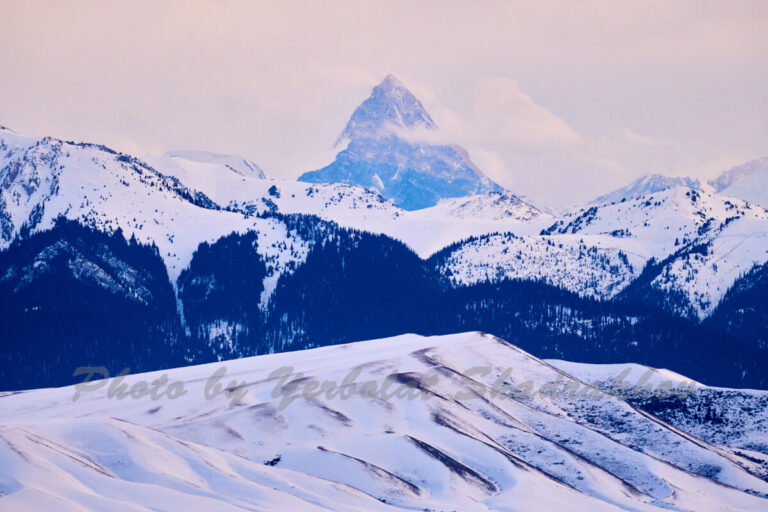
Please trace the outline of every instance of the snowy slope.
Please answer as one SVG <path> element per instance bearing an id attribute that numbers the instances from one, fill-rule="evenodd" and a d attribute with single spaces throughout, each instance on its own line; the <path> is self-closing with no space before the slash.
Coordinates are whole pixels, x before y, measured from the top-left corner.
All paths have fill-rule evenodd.
<path id="1" fill-rule="evenodd" d="M 768 157 L 763 157 L 728 170 L 715 179 L 709 182 L 720 195 L 735 197 L 761 206 L 768 209 Z"/>
<path id="2" fill-rule="evenodd" d="M 648 410 L 665 421 L 705 441 L 725 446 L 738 451 L 757 461 L 768 471 L 768 392 L 754 390 L 721 388 L 702 385 L 672 371 L 657 369 L 635 364 L 590 364 L 548 360 L 547 362 L 584 382 L 604 391 L 629 400 L 635 405 Z M 660 385 L 676 388 L 695 385 L 696 392 L 677 399 L 655 399 L 642 393 L 643 386 L 658 390 Z"/>
<path id="3" fill-rule="evenodd" d="M 754 266 L 768 261 L 768 211 L 739 200 L 706 193 L 682 187 L 676 187 L 661 192 L 580 210 L 565 216 L 546 230 L 546 234 L 559 234 L 596 235 L 628 254 L 647 260 L 653 259 L 665 263 L 651 285 L 656 289 L 680 294 L 689 302 L 692 314 L 704 317 L 711 312 L 735 280 Z"/>
<path id="4" fill-rule="evenodd" d="M 599 236 L 556 235 L 547 237 L 535 235 L 521 236 L 510 233 L 497 233 L 473 238 L 445 249 L 436 256 L 439 271 L 457 284 L 467 285 L 482 282 L 495 282 L 504 279 L 518 279 L 542 281 L 578 293 L 583 296 L 597 298 L 611 298 L 633 280 L 642 268 L 644 261 L 623 251 Z"/>
<path id="5" fill-rule="evenodd" d="M 606 203 L 617 202 L 640 195 L 645 195 L 663 191 L 678 186 L 689 188 L 700 191 L 711 191 L 708 186 L 702 183 L 697 178 L 683 177 L 670 177 L 657 174 L 649 174 L 641 177 L 627 185 L 597 198 L 589 203 L 591 205 L 601 205 Z"/>
<path id="6" fill-rule="evenodd" d="M 704 442 L 596 389 L 492 336 L 473 333 L 430 338 L 408 335 L 393 338 L 131 376 L 111 387 L 107 384 L 74 400 L 74 387 L 4 394 L 0 399 L 0 508 L 7 510 L 180 510 L 465 510 L 688 510 L 693 511 L 766 510 L 768 489 L 764 467 L 726 447 Z M 165 376 L 168 382 L 152 384 L 163 396 L 154 401 L 149 393 L 119 399 L 121 383 L 128 391 L 139 381 L 153 383 Z M 182 385 L 185 394 L 172 400 L 166 394 Z M 216 371 L 226 371 L 217 389 L 211 379 Z M 334 392 L 321 381 L 348 385 Z"/>
<path id="7" fill-rule="evenodd" d="M 49 228 L 58 216 L 64 216 L 100 230 L 109 232 L 121 229 L 127 239 L 134 235 L 140 242 L 157 244 L 173 282 L 187 265 L 199 244 L 204 241 L 211 242 L 234 231 L 254 230 L 266 233 L 268 239 L 277 228 L 275 220 L 250 218 L 239 212 L 223 211 L 209 196 L 183 184 L 171 174 L 163 174 L 140 160 L 113 151 L 103 146 L 71 143 L 50 138 L 35 139 L 4 132 L 0 134 L 0 248 L 5 247 L 26 227 L 34 231 Z M 259 245 L 266 250 L 270 245 Z M 240 175 L 227 171 L 233 176 Z"/>
<path id="8" fill-rule="evenodd" d="M 584 208 L 564 215 L 537 236 L 523 231 L 477 236 L 450 246 L 439 253 L 439 270 L 458 284 L 465 284 L 509 278 L 542 280 L 585 296 L 605 299 L 613 297 L 633 282 L 648 262 L 662 263 L 651 283 L 652 289 L 678 297 L 685 303 L 675 312 L 701 318 L 709 315 L 733 283 L 755 265 L 768 261 L 768 211 L 739 200 L 697 191 L 686 187 L 673 187 L 655 193 Z"/>
<path id="9" fill-rule="evenodd" d="M 168 152 L 159 158 L 163 158 L 175 160 L 182 166 L 186 166 L 197 164 L 208 166 L 211 172 L 216 172 L 216 167 L 222 168 L 243 176 L 248 176 L 261 179 L 266 179 L 264 171 L 256 164 L 240 156 L 234 155 L 220 154 L 196 150 L 177 150 Z"/>

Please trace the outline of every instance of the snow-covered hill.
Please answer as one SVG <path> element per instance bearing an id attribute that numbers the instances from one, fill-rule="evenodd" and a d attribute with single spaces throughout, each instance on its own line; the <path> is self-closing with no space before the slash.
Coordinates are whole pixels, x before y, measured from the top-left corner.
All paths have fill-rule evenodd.
<path id="1" fill-rule="evenodd" d="M 735 197 L 761 206 L 768 209 L 768 157 L 764 157 L 746 163 L 728 170 L 715 179 L 709 182 L 717 192 L 723 195 Z"/>
<path id="2" fill-rule="evenodd" d="M 627 185 L 597 198 L 588 204 L 593 205 L 601 205 L 607 203 L 616 202 L 636 196 L 651 194 L 679 186 L 701 191 L 712 192 L 709 188 L 699 180 L 695 178 L 685 177 L 671 177 L 658 174 L 649 174 L 641 177 Z"/>
<path id="3" fill-rule="evenodd" d="M 477 333 L 428 338 L 413 335 L 125 377 L 121 382 L 90 383 L 98 389 L 75 396 L 74 387 L 4 394 L 0 399 L 0 506 L 9 510 L 177 510 L 182 507 L 198 510 L 530 510 L 685 510 L 690 511 L 765 510 L 768 493 L 765 468 L 759 462 L 764 452 L 745 453 L 727 446 L 704 442 L 494 337 Z M 677 390 L 698 391 L 688 383 Z"/>
<path id="4" fill-rule="evenodd" d="M 337 142 L 343 148 L 334 162 L 324 168 L 303 174 L 298 181 L 317 183 L 343 183 L 374 189 L 406 210 L 414 210 L 435 205 L 440 199 L 466 196 L 494 191 L 500 192 L 502 188 L 487 177 L 474 165 L 465 149 L 455 145 L 439 145 L 428 142 L 428 135 L 438 129 L 418 99 L 394 76 L 390 75 L 374 88 L 370 96 L 355 110 Z"/>

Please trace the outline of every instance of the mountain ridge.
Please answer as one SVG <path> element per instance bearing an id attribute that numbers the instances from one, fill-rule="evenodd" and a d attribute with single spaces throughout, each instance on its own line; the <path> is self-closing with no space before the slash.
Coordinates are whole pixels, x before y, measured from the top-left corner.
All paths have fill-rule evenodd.
<path id="1" fill-rule="evenodd" d="M 626 185 L 606 194 L 600 196 L 588 203 L 590 205 L 600 205 L 613 202 L 618 202 L 624 199 L 628 199 L 638 195 L 646 195 L 661 191 L 678 186 L 684 187 L 704 192 L 708 191 L 706 186 L 697 178 L 685 177 L 672 177 L 653 173 L 655 174 L 646 174 Z"/>

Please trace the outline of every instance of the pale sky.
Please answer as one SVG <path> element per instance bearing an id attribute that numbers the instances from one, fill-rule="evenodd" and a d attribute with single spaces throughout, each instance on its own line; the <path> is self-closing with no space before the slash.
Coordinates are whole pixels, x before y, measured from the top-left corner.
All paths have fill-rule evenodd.
<path id="1" fill-rule="evenodd" d="M 268 176 L 290 179 L 331 162 L 334 154 L 333 144 L 353 110 L 386 74 L 393 73 L 420 98 L 441 129 L 440 138 L 466 146 L 478 166 L 503 186 L 554 205 L 585 201 L 649 172 L 709 178 L 731 166 L 768 153 L 768 1 L 516 2 L 383 1 L 175 2 L 56 2 L 0 0 L 0 123 L 23 134 L 102 143 L 136 155 L 178 149 L 197 149 L 243 155 L 263 167 Z"/>

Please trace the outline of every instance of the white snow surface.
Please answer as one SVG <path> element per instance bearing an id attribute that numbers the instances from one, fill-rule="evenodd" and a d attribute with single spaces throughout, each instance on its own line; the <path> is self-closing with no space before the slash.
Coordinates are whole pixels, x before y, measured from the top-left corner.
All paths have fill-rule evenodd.
<path id="1" fill-rule="evenodd" d="M 475 332 L 437 337 L 410 335 L 129 376 L 122 381 L 90 382 L 103 385 L 74 399 L 75 386 L 0 394 L 0 509 L 23 512 L 43 509 L 109 511 L 234 510 L 423 510 L 502 511 L 535 510 L 614 511 L 620 510 L 759 511 L 767 507 L 768 483 L 755 476 L 765 470 L 724 446 L 705 443 L 646 414 L 493 336 Z M 119 397 L 119 386 L 136 390 L 142 380 L 163 396 L 154 401 L 150 394 Z M 215 371 L 225 371 L 218 389 L 229 388 L 233 396 L 205 394 L 215 390 Z M 181 385 L 186 394 L 168 399 L 169 389 Z M 325 381 L 348 386 L 331 394 Z M 167 384 L 153 384 L 166 375 Z"/>
<path id="2" fill-rule="evenodd" d="M 443 199 L 436 206 L 426 209 L 433 215 L 465 219 L 469 218 L 476 219 L 502 221 L 512 219 L 524 222 L 535 220 L 543 221 L 552 220 L 552 216 L 541 211 L 517 196 L 507 192 L 490 192 L 492 193 L 459 198 Z"/>

